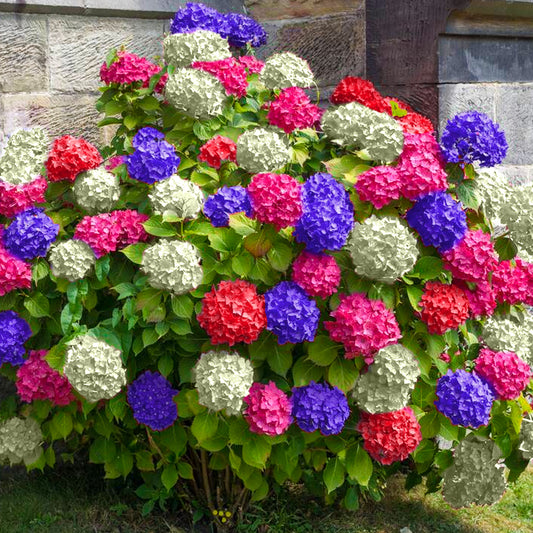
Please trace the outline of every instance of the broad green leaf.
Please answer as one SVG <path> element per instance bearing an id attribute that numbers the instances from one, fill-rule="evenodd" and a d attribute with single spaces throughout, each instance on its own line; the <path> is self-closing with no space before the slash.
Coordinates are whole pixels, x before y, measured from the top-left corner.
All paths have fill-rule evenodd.
<path id="1" fill-rule="evenodd" d="M 187 435 L 184 428 L 176 423 L 174 425 L 167 429 L 158 433 L 153 438 L 158 442 L 160 446 L 162 445 L 179 456 L 183 453 L 187 445 Z"/>
<path id="2" fill-rule="evenodd" d="M 273 244 L 273 245 L 267 253 L 267 257 L 272 267 L 276 270 L 280 272 L 285 272 L 288 268 L 292 261 L 292 249 L 289 245 L 279 241 Z"/>
<path id="3" fill-rule="evenodd" d="M 58 411 L 54 416 L 52 420 L 52 425 L 55 431 L 60 437 L 65 438 L 70 434 L 73 428 L 73 423 L 72 418 L 70 414 L 63 411 Z"/>
<path id="4" fill-rule="evenodd" d="M 417 311 L 421 310 L 419 303 L 424 291 L 421 287 L 413 285 L 407 285 L 406 290 L 409 301 L 412 307 Z"/>
<path id="5" fill-rule="evenodd" d="M 258 222 L 249 218 L 243 213 L 229 214 L 229 227 L 233 229 L 236 233 L 242 236 L 246 236 L 256 232 L 258 230 L 259 226 Z"/>
<path id="6" fill-rule="evenodd" d="M 294 385 L 298 387 L 308 385 L 312 381 L 318 382 L 323 377 L 324 369 L 303 357 L 300 357 L 292 368 L 292 373 Z"/>
<path id="7" fill-rule="evenodd" d="M 424 256 L 419 258 L 414 267 L 413 273 L 419 275 L 417 276 L 424 280 L 434 279 L 438 277 L 442 270 L 443 266 L 443 262 L 440 258 L 432 256 Z"/>
<path id="8" fill-rule="evenodd" d="M 317 366 L 329 366 L 337 357 L 340 346 L 325 335 L 320 335 L 315 338 L 315 340 L 307 345 L 308 349 L 308 359 L 315 363 Z"/>
<path id="9" fill-rule="evenodd" d="M 475 180 L 463 180 L 456 188 L 455 192 L 456 192 L 458 198 L 465 207 L 471 208 L 477 210 L 480 203 L 476 193 L 477 186 Z"/>
<path id="10" fill-rule="evenodd" d="M 160 104 L 159 100 L 153 96 L 147 96 L 142 99 L 138 100 L 138 104 L 141 108 L 142 109 L 146 111 L 151 111 L 155 110 L 159 108 Z"/>
<path id="11" fill-rule="evenodd" d="M 149 246 L 145 243 L 138 243 L 125 247 L 119 251 L 124 254 L 129 260 L 136 264 L 141 264 L 144 250 Z"/>
<path id="12" fill-rule="evenodd" d="M 345 462 L 346 470 L 350 478 L 356 481 L 363 486 L 367 486 L 373 471 L 373 466 L 372 461 L 369 455 L 360 445 L 356 445 L 356 446 L 349 448 L 346 453 Z"/>
<path id="13" fill-rule="evenodd" d="M 271 444 L 267 441 L 267 437 L 260 435 L 253 434 L 249 440 L 247 440 L 243 443 L 242 454 L 243 460 L 249 465 L 261 469 L 265 468 L 267 460 L 271 450 Z"/>
<path id="14" fill-rule="evenodd" d="M 160 237 L 169 237 L 176 236 L 178 232 L 176 228 L 171 224 L 163 221 L 156 217 L 152 217 L 142 224 L 146 232 L 152 235 Z"/>
<path id="15" fill-rule="evenodd" d="M 323 479 L 329 494 L 339 487 L 343 485 L 345 478 L 345 468 L 341 461 L 339 457 L 333 457 L 328 460 L 326 467 L 323 472 Z"/>
<path id="16" fill-rule="evenodd" d="M 268 354 L 266 359 L 271 369 L 276 373 L 284 377 L 292 364 L 292 346 L 289 344 L 281 345 L 274 343 L 272 349 Z"/>
<path id="17" fill-rule="evenodd" d="M 194 305 L 191 299 L 188 295 L 172 295 L 171 300 L 171 304 L 174 314 L 180 318 L 187 319 L 191 318 L 194 310 Z"/>
<path id="18" fill-rule="evenodd" d="M 24 306 L 28 311 L 32 317 L 39 318 L 48 317 L 50 312 L 49 300 L 42 294 L 38 292 L 36 292 L 24 300 Z"/>
<path id="19" fill-rule="evenodd" d="M 165 467 L 161 475 L 161 481 L 166 489 L 169 490 L 173 488 L 177 481 L 179 476 L 178 472 L 175 465 L 172 464 Z"/>
<path id="20" fill-rule="evenodd" d="M 336 386 L 345 392 L 347 392 L 352 389 L 359 374 L 359 372 L 353 360 L 337 358 L 333 362 L 329 368 L 327 373 L 328 377 L 327 381 L 332 385 Z"/>
<path id="21" fill-rule="evenodd" d="M 427 413 L 419 420 L 421 431 L 423 438 L 433 438 L 438 434 L 440 426 L 440 421 L 436 410 L 432 410 L 431 412 Z"/>
<path id="22" fill-rule="evenodd" d="M 216 414 L 206 411 L 197 415 L 196 415 L 191 426 L 191 431 L 198 441 L 202 441 L 208 439 L 216 434 L 218 426 L 218 419 Z"/>
<path id="23" fill-rule="evenodd" d="M 500 261 L 503 261 L 513 259 L 517 255 L 518 251 L 516 244 L 509 238 L 505 237 L 498 237 L 494 242 L 494 246 L 495 250 L 498 254 Z"/>
<path id="24" fill-rule="evenodd" d="M 89 461 L 96 464 L 101 464 L 106 463 L 113 462 L 116 456 L 117 452 L 116 446 L 114 442 L 103 437 L 97 437 L 91 445 L 89 451 Z"/>

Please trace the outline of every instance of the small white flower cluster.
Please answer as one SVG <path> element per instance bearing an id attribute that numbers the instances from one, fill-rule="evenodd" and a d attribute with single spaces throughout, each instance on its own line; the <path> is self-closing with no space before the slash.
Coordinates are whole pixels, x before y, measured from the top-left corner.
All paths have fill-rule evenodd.
<path id="1" fill-rule="evenodd" d="M 352 258 L 356 274 L 390 284 L 394 283 L 401 276 L 412 269 L 419 255 L 416 238 L 410 232 L 407 226 L 397 218 L 388 217 L 380 218 L 374 215 L 360 223 L 356 223 L 353 229 L 346 246 Z"/>
<path id="2" fill-rule="evenodd" d="M 533 459 L 533 418 L 529 417 L 525 417 L 522 421 L 522 424 L 520 434 L 520 443 L 518 448 L 521 453 L 522 457 L 527 460 Z"/>
<path id="3" fill-rule="evenodd" d="M 165 96 L 169 103 L 177 109 L 190 116 L 196 118 L 208 119 L 220 115 L 224 108 L 227 98 L 224 88 L 217 78 L 204 71 L 190 68 L 177 68 L 174 73 L 170 75 L 165 86 Z"/>
<path id="4" fill-rule="evenodd" d="M 195 385 L 198 391 L 200 404 L 213 411 L 219 411 L 225 409 L 228 415 L 237 415 L 242 411 L 243 401 L 253 383 L 253 368 L 251 362 L 235 352 L 219 351 L 210 351 L 202 354 L 193 370 Z"/>
<path id="5" fill-rule="evenodd" d="M 276 131 L 264 128 L 256 128 L 244 132 L 237 140 L 237 163 L 248 172 L 253 174 L 273 171 L 278 170 L 290 162 L 291 156 L 290 148 L 286 138 L 281 134 Z"/>
<path id="6" fill-rule="evenodd" d="M 295 86 L 304 88 L 311 87 L 314 83 L 314 76 L 308 64 L 305 60 L 290 52 L 282 52 L 271 56 L 266 61 L 264 67 L 260 74 L 259 79 L 268 89 L 282 89 Z"/>
<path id="7" fill-rule="evenodd" d="M 94 252 L 89 245 L 82 241 L 78 240 L 68 240 L 52 245 L 49 252 L 48 257 L 52 274 L 58 278 L 65 278 L 72 282 L 86 277 L 95 263 L 96 259 Z"/>
<path id="8" fill-rule="evenodd" d="M 470 433 L 456 448 L 454 454 L 454 464 L 444 471 L 443 497 L 454 508 L 466 507 L 473 504 L 480 505 L 491 505 L 500 500 L 506 488 L 504 465 L 499 463 L 501 452 L 496 444 L 492 440 Z"/>
<path id="9" fill-rule="evenodd" d="M 200 263 L 201 256 L 197 248 L 189 242 L 174 240 L 161 240 L 145 249 L 142 260 L 142 271 L 149 276 L 148 283 L 155 288 L 169 291 L 177 295 L 187 293 L 200 285 L 203 275 L 203 271 Z"/>
<path id="10" fill-rule="evenodd" d="M 49 139 L 43 128 L 37 127 L 27 130 L 19 130 L 10 136 L 0 158 L 0 180 L 15 185 L 30 183 L 39 176 L 41 167 L 46 158 L 48 150 Z"/>
<path id="11" fill-rule="evenodd" d="M 30 418 L 23 419 L 16 417 L 0 423 L 0 464 L 8 462 L 12 465 L 22 463 L 29 465 L 37 461 L 42 453 L 41 445 L 43 438 L 39 424 L 34 419 Z"/>
<path id="12" fill-rule="evenodd" d="M 389 115 L 372 110 L 356 102 L 351 103 L 333 107 L 324 112 L 321 123 L 324 133 L 334 142 L 343 146 L 355 145 L 357 149 L 366 152 L 370 159 L 388 164 L 393 161 L 399 156 L 403 149 L 404 135 L 401 125 Z"/>
<path id="13" fill-rule="evenodd" d="M 102 168 L 96 168 L 80 174 L 77 177 L 72 190 L 77 205 L 91 215 L 110 211 L 114 207 L 120 196 L 120 186 L 118 177 Z"/>
<path id="14" fill-rule="evenodd" d="M 480 202 L 480 206 L 486 216 L 491 222 L 495 226 L 501 223 L 501 217 L 502 211 L 508 202 L 512 187 L 510 186 L 507 178 L 496 166 L 489 168 L 476 168 L 477 176 L 475 180 L 476 194 Z"/>
<path id="15" fill-rule="evenodd" d="M 225 59 L 232 56 L 227 39 L 223 38 L 216 33 L 206 30 L 198 30 L 191 33 L 182 33 L 170 34 L 163 40 L 164 59 L 166 63 L 176 68 L 183 67 L 189 67 L 193 62 L 200 61 L 215 61 Z"/>
<path id="16" fill-rule="evenodd" d="M 64 368 L 64 374 L 75 389 L 89 402 L 94 402 L 104 399 L 109 399 L 118 394 L 126 382 L 126 377 L 120 350 L 94 337 L 89 333 L 77 337 L 68 343 Z"/>
<path id="17" fill-rule="evenodd" d="M 183 219 L 191 219 L 197 217 L 203 206 L 204 200 L 204 196 L 200 187 L 191 181 L 180 178 L 176 173 L 169 178 L 156 183 L 149 195 L 150 202 L 155 213 L 161 215 L 170 214 Z"/>
<path id="18" fill-rule="evenodd" d="M 420 374 L 420 370 L 416 359 L 412 352 L 400 344 L 395 344 L 382 349 L 375 355 L 374 360 L 365 374 L 360 375 L 356 383 L 353 393 L 354 400 L 362 410 L 372 414 L 390 412 L 401 409 L 409 404 L 410 395 Z"/>

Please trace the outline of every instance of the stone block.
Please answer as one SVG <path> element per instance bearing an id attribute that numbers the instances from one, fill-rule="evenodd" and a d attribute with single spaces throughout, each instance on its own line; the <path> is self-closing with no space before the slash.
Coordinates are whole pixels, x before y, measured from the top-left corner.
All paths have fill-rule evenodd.
<path id="1" fill-rule="evenodd" d="M 498 166 L 498 169 L 506 176 L 509 181 L 511 185 L 515 186 L 519 185 L 523 185 L 531 182 L 533 167 L 530 165 L 523 165 L 519 166 L 502 164 Z"/>
<path id="2" fill-rule="evenodd" d="M 275 20 L 314 16 L 318 16 L 333 13 L 347 12 L 357 10 L 364 7 L 364 0 L 244 0 L 245 5 L 252 16 L 259 20 Z"/>
<path id="3" fill-rule="evenodd" d="M 48 89 L 48 45 L 46 25 L 46 17 L 38 15 L 0 14 L 0 71 L 0 92 L 22 92 L 31 90 L 42 91 Z"/>
<path id="4" fill-rule="evenodd" d="M 99 78 L 99 71 L 109 50 L 125 45 L 127 50 L 149 58 L 162 54 L 162 40 L 164 31 L 168 28 L 168 21 L 145 19 L 106 18 L 50 15 L 49 22 L 50 64 L 50 82 L 52 91 L 70 91 L 89 92 L 96 89 L 100 83 Z"/>
<path id="5" fill-rule="evenodd" d="M 395 97 L 407 103 L 417 112 L 429 118 L 434 125 L 438 124 L 437 110 L 438 108 L 438 91 L 435 85 L 421 84 L 416 84 L 387 85 L 375 85 L 381 94 L 385 96 Z"/>
<path id="6" fill-rule="evenodd" d="M 346 75 L 365 76 L 365 28 L 364 9 L 360 10 L 342 15 L 319 17 L 302 22 L 285 23 L 281 22 L 263 24 L 269 36 L 269 41 L 267 45 L 259 49 L 258 54 L 263 60 L 274 52 L 290 51 L 307 60 L 317 80 L 320 85 L 329 86 L 337 84 Z"/>

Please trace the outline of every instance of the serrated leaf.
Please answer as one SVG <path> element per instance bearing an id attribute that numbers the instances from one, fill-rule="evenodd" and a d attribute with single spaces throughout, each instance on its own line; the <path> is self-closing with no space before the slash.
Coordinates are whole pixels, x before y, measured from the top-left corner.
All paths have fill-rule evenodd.
<path id="1" fill-rule="evenodd" d="M 191 299 L 188 295 L 172 295 L 171 300 L 171 306 L 174 314 L 180 318 L 187 319 L 191 318 L 194 310 L 194 305 Z"/>
<path id="2" fill-rule="evenodd" d="M 458 198 L 464 206 L 477 210 L 479 207 L 480 202 L 476 194 L 476 185 L 474 180 L 463 180 L 456 188 L 455 192 L 456 192 Z"/>
<path id="3" fill-rule="evenodd" d="M 503 261 L 513 259 L 517 255 L 518 251 L 516 244 L 509 238 L 505 237 L 498 237 L 494 242 L 494 246 L 495 250 L 498 254 L 500 261 Z"/>
<path id="4" fill-rule="evenodd" d="M 229 214 L 229 227 L 233 229 L 236 233 L 242 236 L 246 236 L 256 232 L 258 230 L 259 226 L 258 222 L 249 218 L 243 213 Z"/>

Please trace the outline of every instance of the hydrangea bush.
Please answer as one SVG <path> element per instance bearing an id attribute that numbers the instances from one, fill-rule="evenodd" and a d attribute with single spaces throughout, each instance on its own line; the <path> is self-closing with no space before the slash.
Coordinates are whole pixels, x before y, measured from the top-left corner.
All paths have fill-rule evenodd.
<path id="1" fill-rule="evenodd" d="M 348 76 L 337 86 L 325 111 L 315 103 L 313 74 L 305 60 L 289 53 L 275 55 L 263 63 L 253 56 L 253 48 L 265 43 L 265 31 L 253 20 L 239 14 L 223 15 L 201 4 L 189 4 L 178 12 L 164 41 L 164 61 L 157 63 L 122 50 L 112 50 L 101 68 L 100 125 L 116 127 L 111 145 L 99 150 L 85 140 L 67 135 L 51 142 L 41 128 L 13 133 L 0 155 L 0 374 L 16 383 L 17 396 L 4 399 L 0 406 L 0 460 L 42 469 L 56 464 L 56 441 L 62 440 L 62 460 L 83 457 L 102 465 L 107 478 L 131 477 L 147 512 L 172 500 L 208 515 L 224 528 L 252 501 L 260 501 L 285 482 L 304 483 L 312 493 L 355 510 L 364 498 L 380 499 L 385 480 L 403 461 L 409 487 L 425 480 L 429 492 L 442 486 L 451 506 L 494 503 L 524 469 L 532 455 L 531 407 L 532 343 L 533 264 L 529 262 L 532 185 L 510 187 L 497 168 L 508 148 L 503 131 L 483 114 L 471 110 L 448 121 L 440 146 L 430 121 L 399 100 L 382 96 L 369 81 Z"/>

